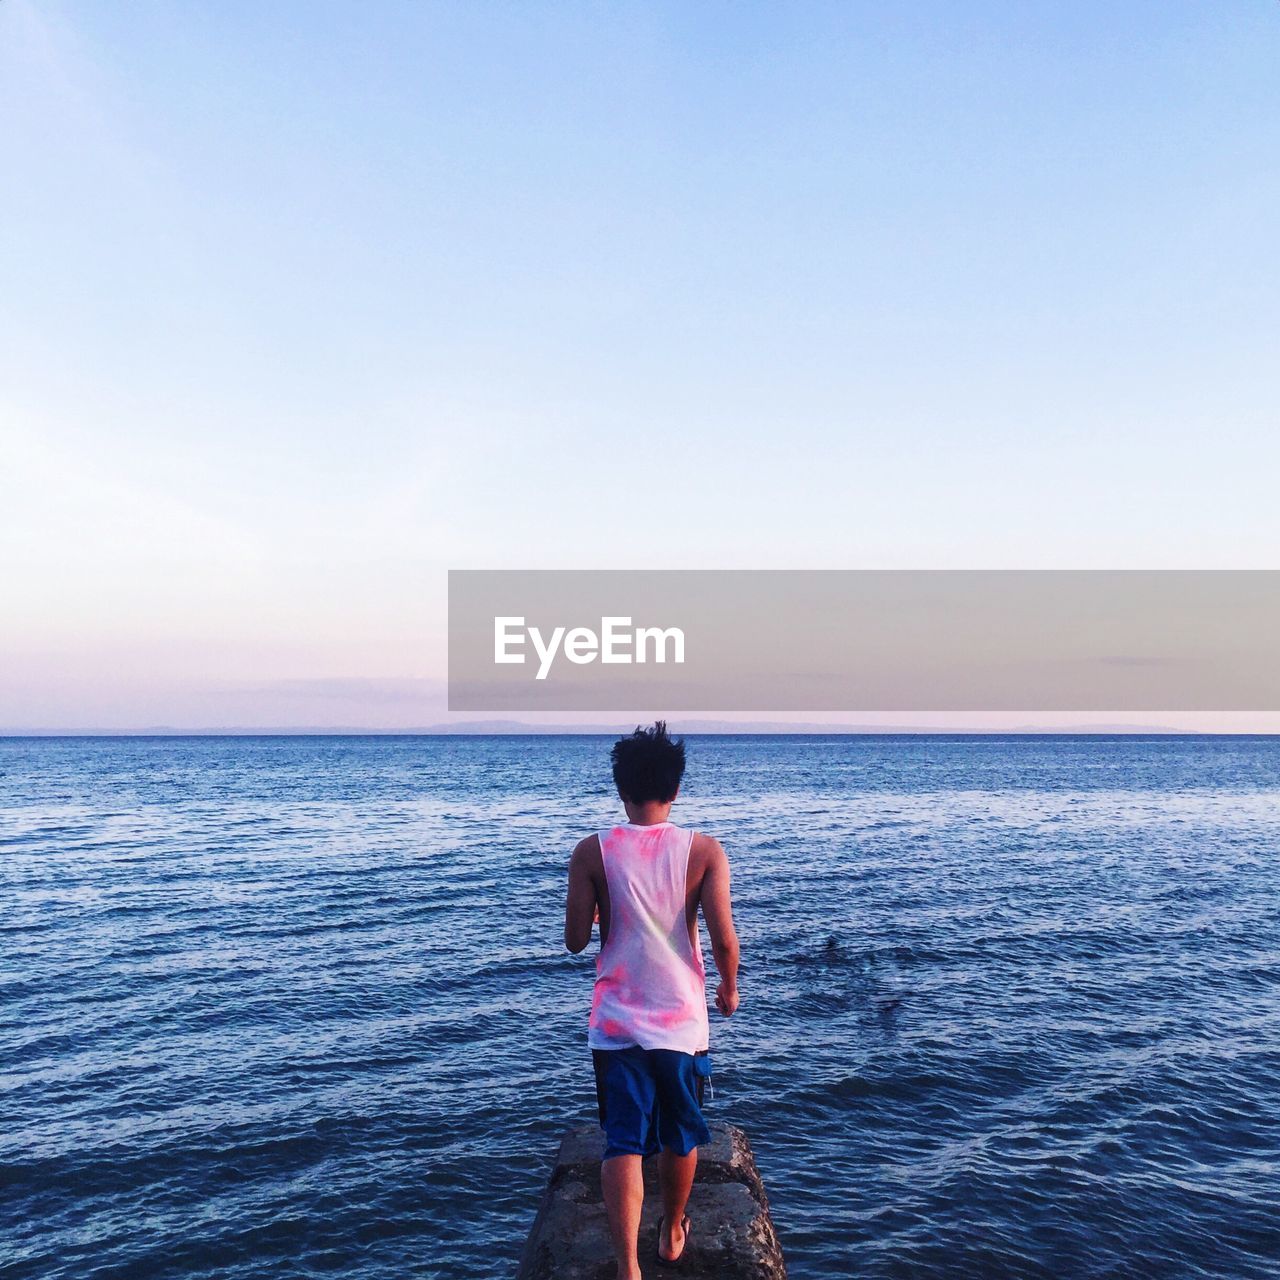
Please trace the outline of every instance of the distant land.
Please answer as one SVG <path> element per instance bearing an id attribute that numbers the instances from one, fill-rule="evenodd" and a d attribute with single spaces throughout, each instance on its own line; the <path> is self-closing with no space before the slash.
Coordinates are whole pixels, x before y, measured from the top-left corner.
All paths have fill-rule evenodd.
<path id="1" fill-rule="evenodd" d="M 242 726 L 191 728 L 156 726 L 133 729 L 103 728 L 30 728 L 0 727 L 0 737 L 188 737 L 249 736 L 388 736 L 579 735 L 614 736 L 632 731 L 634 721 L 605 724 L 534 724 L 513 720 L 488 720 L 392 729 L 351 726 L 306 726 L 302 727 Z M 1103 723 L 1076 725 L 1031 724 L 1007 728 L 832 724 L 799 722 L 692 720 L 670 720 L 672 730 L 678 734 L 735 735 L 887 735 L 899 736 L 970 735 L 995 736 L 1026 735 L 1151 735 L 1202 736 L 1203 732 L 1160 725 L 1124 723 Z"/>

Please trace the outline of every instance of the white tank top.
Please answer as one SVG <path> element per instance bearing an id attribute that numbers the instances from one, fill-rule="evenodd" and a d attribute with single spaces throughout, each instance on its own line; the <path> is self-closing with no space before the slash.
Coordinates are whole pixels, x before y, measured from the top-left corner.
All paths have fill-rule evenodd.
<path id="1" fill-rule="evenodd" d="M 695 1053 L 708 1048 L 709 1031 L 704 968 L 700 944 L 692 943 L 686 916 L 686 879 L 693 832 L 667 822 L 650 825 L 624 824 L 599 834 L 608 891 L 610 920 L 608 938 L 598 955 L 588 1038 L 591 1049 L 617 1049 L 633 1046 Z"/>

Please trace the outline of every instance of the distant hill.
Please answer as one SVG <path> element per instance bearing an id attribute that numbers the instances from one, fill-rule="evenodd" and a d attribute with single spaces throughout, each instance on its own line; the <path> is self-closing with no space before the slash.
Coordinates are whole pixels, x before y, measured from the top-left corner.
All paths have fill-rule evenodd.
<path id="1" fill-rule="evenodd" d="M 106 728 L 0 727 L 0 737 L 44 737 L 325 736 L 384 736 L 585 735 L 616 736 L 636 727 L 633 721 L 604 724 L 578 723 L 536 724 L 513 720 L 490 720 L 435 724 L 394 729 L 353 726 L 237 726 L 185 728 L 154 726 L 132 729 Z M 804 722 L 689 720 L 671 719 L 672 731 L 680 734 L 885 735 L 1193 735 L 1201 732 L 1160 725 L 1103 722 L 1084 725 L 1026 725 L 1009 728 L 839 724 Z"/>

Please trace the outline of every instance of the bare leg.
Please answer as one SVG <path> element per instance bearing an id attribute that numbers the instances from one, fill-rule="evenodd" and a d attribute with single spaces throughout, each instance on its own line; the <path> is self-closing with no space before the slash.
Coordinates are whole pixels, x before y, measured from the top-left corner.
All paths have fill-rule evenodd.
<path id="1" fill-rule="evenodd" d="M 642 1280 L 638 1257 L 638 1235 L 644 1194 L 641 1156 L 635 1155 L 620 1155 L 604 1160 L 601 1166 L 602 1190 L 617 1261 L 617 1280 Z"/>
<path id="2" fill-rule="evenodd" d="M 681 1256 L 685 1239 L 683 1220 L 697 1165 L 697 1147 L 682 1157 L 673 1151 L 664 1149 L 659 1156 L 659 1179 L 663 1204 L 663 1223 L 659 1246 L 662 1256 L 671 1259 Z"/>

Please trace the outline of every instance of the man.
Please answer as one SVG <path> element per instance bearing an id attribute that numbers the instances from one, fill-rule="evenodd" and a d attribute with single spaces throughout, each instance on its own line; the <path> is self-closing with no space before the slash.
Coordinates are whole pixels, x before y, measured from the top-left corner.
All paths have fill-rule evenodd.
<path id="1" fill-rule="evenodd" d="M 702 1084 L 709 1073 L 707 1004 L 697 914 L 701 906 L 719 976 L 715 1005 L 726 1018 L 737 1010 L 739 948 L 732 917 L 729 864 L 722 846 L 713 838 L 678 827 L 669 820 L 686 764 L 684 742 L 669 738 L 664 721 L 619 740 L 610 752 L 614 781 L 628 821 L 580 841 L 570 861 L 565 927 L 565 945 L 576 954 L 588 945 L 597 918 L 601 937 L 588 1037 L 593 1056 L 601 1121 L 607 1137 L 600 1179 L 616 1254 L 618 1280 L 639 1280 L 638 1235 L 643 1199 L 642 1156 L 660 1152 L 658 1169 L 663 1209 L 656 1246 L 658 1263 L 673 1266 L 683 1258 L 691 1227 L 685 1211 L 696 1167 L 698 1145 L 711 1137 L 700 1111 Z"/>

